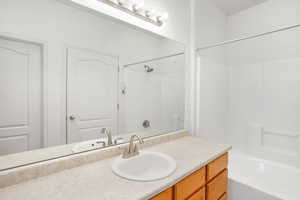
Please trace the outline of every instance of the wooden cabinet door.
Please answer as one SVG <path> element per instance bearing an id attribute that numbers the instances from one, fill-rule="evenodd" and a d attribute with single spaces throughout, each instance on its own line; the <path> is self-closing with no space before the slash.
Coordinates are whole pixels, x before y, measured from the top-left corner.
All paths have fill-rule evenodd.
<path id="1" fill-rule="evenodd" d="M 185 200 L 191 195 L 199 189 L 205 185 L 206 169 L 207 168 L 203 167 L 189 176 L 184 179 L 175 185 L 175 200 Z"/>
<path id="2" fill-rule="evenodd" d="M 198 170 L 185 178 L 179 182 L 173 187 L 165 191 L 150 199 L 151 200 L 227 200 L 227 195 L 228 173 L 227 167 L 228 163 L 228 153 L 224 154 L 204 167 Z"/>
<path id="3" fill-rule="evenodd" d="M 218 174 L 222 171 L 227 168 L 228 162 L 228 153 L 225 153 L 225 154 L 213 161 L 207 165 L 207 181 L 209 181 L 215 177 Z"/>
<path id="4" fill-rule="evenodd" d="M 205 200 L 218 200 L 223 194 L 227 192 L 227 185 L 228 177 L 227 179 L 228 174 L 228 170 L 227 169 L 225 170 L 210 182 L 207 185 L 207 199 Z"/>
<path id="5" fill-rule="evenodd" d="M 154 197 L 149 200 L 173 200 L 173 188 L 170 188 L 168 189 Z"/>
<path id="6" fill-rule="evenodd" d="M 205 187 L 201 189 L 189 198 L 187 199 L 190 200 L 205 200 Z"/>
<path id="7" fill-rule="evenodd" d="M 227 193 L 226 193 L 218 200 L 227 200 Z"/>

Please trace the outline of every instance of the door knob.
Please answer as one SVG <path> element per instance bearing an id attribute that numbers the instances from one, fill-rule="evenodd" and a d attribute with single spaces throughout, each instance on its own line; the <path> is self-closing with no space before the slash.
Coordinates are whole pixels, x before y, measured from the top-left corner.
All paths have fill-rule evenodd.
<path id="1" fill-rule="evenodd" d="M 77 118 L 73 115 L 72 115 L 68 118 L 72 121 L 76 119 Z"/>

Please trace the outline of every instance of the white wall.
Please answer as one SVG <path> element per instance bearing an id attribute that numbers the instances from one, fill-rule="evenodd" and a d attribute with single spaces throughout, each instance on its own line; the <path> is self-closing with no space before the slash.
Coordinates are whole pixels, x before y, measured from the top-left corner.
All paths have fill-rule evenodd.
<path id="1" fill-rule="evenodd" d="M 6 35 L 24 38 L 45 43 L 47 47 L 45 54 L 46 55 L 45 78 L 46 90 L 45 92 L 47 105 L 46 112 L 48 137 L 47 135 L 48 146 L 63 144 L 65 141 L 64 110 L 65 112 L 65 79 L 66 75 L 65 62 L 65 54 L 66 46 L 71 46 L 90 49 L 115 55 L 122 55 L 120 58 L 121 64 L 141 60 L 152 58 L 160 55 L 159 47 L 164 40 L 159 36 L 131 28 L 123 24 L 104 18 L 81 9 L 64 4 L 60 1 L 50 0 L 30 0 L 26 1 L 10 0 L 2 0 L 0 3 L 0 35 Z"/>
<path id="2" fill-rule="evenodd" d="M 300 23 L 300 11 L 299 13 L 300 5 L 300 1 L 296 0 L 270 0 L 258 5 L 242 11 L 233 15 L 228 16 L 227 39 L 232 39 L 237 38 L 248 35 L 256 34 L 278 29 L 287 26 L 295 25 Z"/>
<path id="3" fill-rule="evenodd" d="M 196 46 L 199 47 L 223 41 L 226 39 L 226 27 L 227 17 L 223 11 L 216 7 L 212 0 L 198 0 L 196 1 L 195 2 L 195 19 L 196 17 L 195 26 L 196 26 L 195 31 L 195 38 Z"/>
<path id="4" fill-rule="evenodd" d="M 199 98 L 200 104 L 200 110 L 196 111 L 201 113 L 197 120 L 199 124 L 199 126 L 196 134 L 207 139 L 219 142 L 224 142 L 227 128 L 227 124 L 228 86 L 228 74 L 229 72 L 224 63 L 225 53 L 223 49 L 214 49 L 207 51 L 201 51 L 199 54 L 201 58 L 196 67 L 200 70 L 200 85 L 197 91 L 201 93 Z M 195 33 L 195 39 L 196 47 L 204 46 L 210 44 L 216 43 L 225 40 L 226 21 L 227 19 L 226 15 L 209 0 L 200 0 L 195 2 L 195 26 L 196 24 Z"/>

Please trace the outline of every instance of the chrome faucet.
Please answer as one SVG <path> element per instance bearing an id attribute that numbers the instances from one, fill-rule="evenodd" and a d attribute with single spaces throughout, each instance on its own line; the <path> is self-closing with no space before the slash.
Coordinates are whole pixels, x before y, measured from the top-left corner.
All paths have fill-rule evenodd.
<path id="1" fill-rule="evenodd" d="M 123 153 L 122 158 L 127 159 L 137 155 L 139 155 L 139 151 L 138 146 L 137 144 L 134 144 L 134 139 L 137 138 L 140 144 L 143 144 L 144 142 L 142 138 L 137 135 L 132 135 L 130 139 L 130 143 L 129 143 L 128 147 L 125 148 Z"/>
<path id="2" fill-rule="evenodd" d="M 102 128 L 101 130 L 101 134 L 105 134 L 107 137 L 107 144 L 108 146 L 112 146 L 113 144 L 112 136 L 111 131 L 109 128 Z"/>

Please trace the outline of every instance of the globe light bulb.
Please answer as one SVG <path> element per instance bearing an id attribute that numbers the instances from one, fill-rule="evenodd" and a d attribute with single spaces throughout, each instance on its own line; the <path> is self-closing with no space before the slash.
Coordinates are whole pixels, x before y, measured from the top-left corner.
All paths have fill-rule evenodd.
<path id="1" fill-rule="evenodd" d="M 146 10 L 145 13 L 146 17 L 151 18 L 155 16 L 156 11 L 153 9 L 149 10 Z"/>
<path id="2" fill-rule="evenodd" d="M 115 4 L 118 4 L 118 0 L 107 0 Z"/>
<path id="3" fill-rule="evenodd" d="M 123 6 L 123 5 L 127 4 L 128 0 L 117 0 L 118 4 Z"/>
<path id="4" fill-rule="evenodd" d="M 169 18 L 169 14 L 166 12 L 164 13 L 160 14 L 162 15 L 157 16 L 157 21 L 160 22 L 164 22 Z"/>
<path id="5" fill-rule="evenodd" d="M 144 6 L 144 1 L 142 0 L 135 0 L 133 1 L 132 2 L 132 7 L 133 11 L 138 12 L 142 10 Z"/>

